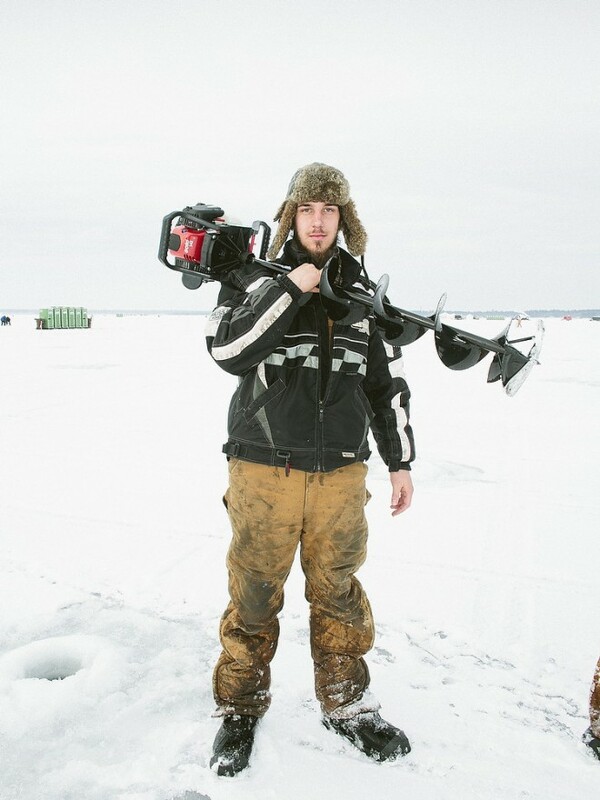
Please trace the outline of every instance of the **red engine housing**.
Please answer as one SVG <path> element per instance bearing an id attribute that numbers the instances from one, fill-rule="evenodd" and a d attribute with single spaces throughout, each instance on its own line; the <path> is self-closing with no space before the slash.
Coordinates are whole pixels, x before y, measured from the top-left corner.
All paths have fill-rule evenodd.
<path id="1" fill-rule="evenodd" d="M 169 239 L 169 252 L 174 256 L 183 260 L 197 263 L 201 263 L 201 254 L 206 232 L 202 230 L 197 230 L 191 229 L 183 225 L 177 225 L 172 230 Z"/>

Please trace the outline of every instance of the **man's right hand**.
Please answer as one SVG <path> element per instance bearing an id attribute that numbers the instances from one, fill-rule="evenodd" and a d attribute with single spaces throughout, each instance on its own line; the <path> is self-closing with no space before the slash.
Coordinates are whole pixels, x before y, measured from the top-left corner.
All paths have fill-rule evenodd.
<path id="1" fill-rule="evenodd" d="M 289 272 L 288 277 L 302 292 L 319 292 L 318 286 L 321 276 L 321 271 L 312 264 L 308 263 L 304 263 Z"/>

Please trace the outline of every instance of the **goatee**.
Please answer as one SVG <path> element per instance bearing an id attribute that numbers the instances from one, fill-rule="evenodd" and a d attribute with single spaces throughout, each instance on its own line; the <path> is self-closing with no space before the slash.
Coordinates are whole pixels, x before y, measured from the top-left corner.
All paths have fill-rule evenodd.
<path id="1" fill-rule="evenodd" d="M 327 262 L 335 252 L 335 247 L 331 247 L 324 251 L 321 250 L 317 243 L 316 251 L 309 251 L 310 260 L 318 269 L 322 269 Z"/>

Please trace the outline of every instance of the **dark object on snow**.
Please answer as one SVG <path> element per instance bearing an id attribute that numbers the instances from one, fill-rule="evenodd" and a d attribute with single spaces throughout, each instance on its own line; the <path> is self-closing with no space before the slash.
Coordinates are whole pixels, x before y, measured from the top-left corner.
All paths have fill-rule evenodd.
<path id="1" fill-rule="evenodd" d="M 11 325 L 11 319 L 8 315 L 4 315 L 0 318 L 1 324 L 2 326 L 9 325 Z"/>
<path id="2" fill-rule="evenodd" d="M 210 761 L 211 768 L 221 776 L 233 777 L 247 767 L 254 742 L 255 729 L 259 720 L 257 716 L 226 715 L 213 743 L 213 754 Z"/>
<path id="3" fill-rule="evenodd" d="M 600 736 L 598 734 L 600 730 L 600 659 L 598 659 L 590 689 L 589 706 L 590 727 L 586 731 L 583 736 L 584 743 L 590 747 L 598 759 L 600 759 Z"/>
<path id="4" fill-rule="evenodd" d="M 600 739 L 594 736 L 590 728 L 588 728 L 583 735 L 582 739 L 585 744 L 591 749 L 596 758 L 600 760 Z"/>
<path id="5" fill-rule="evenodd" d="M 336 732 L 347 740 L 372 759 L 379 762 L 396 759 L 407 754 L 411 751 L 410 743 L 404 732 L 382 719 L 378 712 L 365 712 L 349 719 L 333 719 L 329 717 L 323 717 L 323 723 L 325 727 Z"/>

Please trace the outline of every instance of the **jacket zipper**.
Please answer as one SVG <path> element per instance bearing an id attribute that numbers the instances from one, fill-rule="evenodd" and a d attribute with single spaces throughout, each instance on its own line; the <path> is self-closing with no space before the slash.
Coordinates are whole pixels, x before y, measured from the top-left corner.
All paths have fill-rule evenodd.
<path id="1" fill-rule="evenodd" d="M 316 308 L 315 313 L 317 324 L 317 328 L 319 339 L 319 360 L 318 385 L 319 399 L 317 413 L 318 422 L 317 433 L 317 443 L 316 452 L 317 456 L 316 465 L 316 471 L 321 471 L 324 465 L 324 438 L 323 429 L 325 404 L 331 379 L 332 355 L 333 331 L 333 326 L 330 331 L 327 317 L 325 315 L 325 324 L 322 325 Z M 322 372 L 323 357 L 328 358 L 329 362 L 328 376 L 326 385 L 322 387 L 323 370 Z M 322 342 L 325 335 L 325 344 Z"/>

